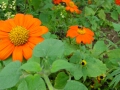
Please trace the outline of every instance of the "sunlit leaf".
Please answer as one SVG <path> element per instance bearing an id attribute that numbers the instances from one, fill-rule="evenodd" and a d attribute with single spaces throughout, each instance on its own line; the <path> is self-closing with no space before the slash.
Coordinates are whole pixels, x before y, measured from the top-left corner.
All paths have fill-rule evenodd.
<path id="1" fill-rule="evenodd" d="M 46 90 L 46 86 L 43 80 L 40 76 L 41 75 L 35 74 L 34 76 L 30 75 L 27 77 L 25 79 L 27 83 L 28 90 Z"/>
<path id="2" fill-rule="evenodd" d="M 28 62 L 24 64 L 21 66 L 21 70 L 22 69 L 28 72 L 40 72 L 41 70 L 40 64 L 36 62 Z"/>
<path id="3" fill-rule="evenodd" d="M 20 69 L 21 63 L 18 61 L 15 62 L 12 62 L 10 63 L 5 67 L 1 70 L 0 75 L 0 89 L 4 89 L 12 87 L 17 84 L 18 80 L 19 82 L 19 78 L 21 74 L 19 67 Z"/>
<path id="4" fill-rule="evenodd" d="M 77 81 L 71 80 L 69 81 L 68 81 L 64 89 L 65 90 L 88 90 L 85 85 Z"/>
<path id="5" fill-rule="evenodd" d="M 47 39 L 42 42 L 36 45 L 33 51 L 33 55 L 37 57 L 61 57 L 63 55 L 64 49 L 64 43 L 63 45 L 62 41 L 54 39 Z"/>
<path id="6" fill-rule="evenodd" d="M 62 72 L 58 73 L 58 74 L 56 78 L 55 77 L 55 82 L 54 87 L 58 89 L 62 89 L 66 84 L 68 79 L 69 79 L 69 76 L 64 73 L 66 72 Z"/>
<path id="7" fill-rule="evenodd" d="M 73 65 L 67 61 L 63 60 L 57 60 L 55 61 L 54 61 L 51 68 L 51 72 L 56 72 L 62 69 L 68 69 L 73 68 Z"/>

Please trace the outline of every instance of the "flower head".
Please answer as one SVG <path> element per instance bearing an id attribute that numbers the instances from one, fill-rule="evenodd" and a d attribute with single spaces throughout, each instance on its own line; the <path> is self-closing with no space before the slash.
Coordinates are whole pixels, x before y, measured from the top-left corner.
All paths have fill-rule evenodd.
<path id="1" fill-rule="evenodd" d="M 86 60 L 82 60 L 81 65 L 84 66 L 87 64 Z"/>
<path id="2" fill-rule="evenodd" d="M 115 4 L 120 6 L 120 0 L 115 0 Z"/>
<path id="3" fill-rule="evenodd" d="M 67 35 L 65 36 L 72 38 L 76 38 L 76 41 L 78 44 L 82 42 L 82 43 L 87 44 L 89 44 L 95 39 L 93 38 L 94 34 L 90 29 L 85 27 L 81 27 L 77 25 L 74 26 L 71 26 L 67 32 Z"/>
<path id="4" fill-rule="evenodd" d="M 53 3 L 55 4 L 59 4 L 63 1 L 61 0 L 53 0 Z"/>
<path id="5" fill-rule="evenodd" d="M 39 26 L 41 25 L 41 21 L 39 19 L 35 18 L 34 19 L 32 15 L 16 14 L 14 18 L 12 19 L 10 19 L 3 21 L 0 22 L 0 46 L 1 44 L 0 49 L 0 60 L 4 60 L 10 56 L 11 54 L 12 56 L 13 61 L 17 60 L 21 61 L 23 60 L 23 56 L 26 60 L 29 59 L 32 55 L 32 50 L 37 43 L 38 45 L 38 43 L 43 41 L 45 39 L 40 36 L 48 32 L 48 28 L 44 26 Z"/>
<path id="6" fill-rule="evenodd" d="M 61 1 L 66 3 L 66 10 L 72 12 L 72 13 L 75 12 L 79 14 L 81 13 L 81 9 L 80 11 L 73 1 L 69 0 L 63 0 Z"/>

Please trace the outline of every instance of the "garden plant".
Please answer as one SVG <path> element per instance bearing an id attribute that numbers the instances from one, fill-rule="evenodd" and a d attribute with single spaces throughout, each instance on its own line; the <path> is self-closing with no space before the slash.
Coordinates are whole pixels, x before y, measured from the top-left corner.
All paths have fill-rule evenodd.
<path id="1" fill-rule="evenodd" d="M 120 0 L 0 0 L 0 90 L 120 90 Z"/>

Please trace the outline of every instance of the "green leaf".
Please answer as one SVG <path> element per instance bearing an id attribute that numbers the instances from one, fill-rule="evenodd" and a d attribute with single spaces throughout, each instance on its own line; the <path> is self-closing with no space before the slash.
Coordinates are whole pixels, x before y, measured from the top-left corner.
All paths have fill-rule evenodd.
<path id="1" fill-rule="evenodd" d="M 107 54 L 109 58 L 120 58 L 120 54 L 118 53 L 120 53 L 120 49 L 112 49 L 114 50 L 110 50 Z"/>
<path id="2" fill-rule="evenodd" d="M 0 89 L 4 89 L 12 87 L 17 84 L 18 80 L 19 82 L 19 78 L 21 74 L 19 67 L 20 69 L 21 63 L 18 61 L 15 62 L 12 62 L 10 63 L 5 67 L 3 69 L 0 73 Z"/>
<path id="3" fill-rule="evenodd" d="M 42 70 L 39 63 L 35 62 L 28 62 L 24 64 L 21 66 L 21 70 L 22 69 L 28 72 L 40 72 Z"/>
<path id="4" fill-rule="evenodd" d="M 35 74 L 34 76 L 30 75 L 29 76 L 25 78 L 26 82 L 27 82 L 28 90 L 46 90 L 46 86 L 43 80 L 40 76 L 41 75 Z M 22 90 L 22 89 L 21 88 L 21 90 Z"/>
<path id="5" fill-rule="evenodd" d="M 96 57 L 100 57 L 98 56 L 103 53 L 103 52 L 107 50 L 107 47 L 105 43 L 103 42 L 105 41 L 97 41 L 94 46 L 92 52 L 91 50 L 92 54 Z"/>
<path id="6" fill-rule="evenodd" d="M 73 65 L 70 63 L 64 60 L 58 60 L 54 61 L 51 68 L 51 72 L 53 73 L 58 71 L 62 69 L 69 69 L 73 68 Z"/>
<path id="7" fill-rule="evenodd" d="M 71 45 L 65 42 L 64 43 L 65 46 L 64 55 L 70 55 L 71 54 L 76 50 L 75 47 L 74 47 Z"/>
<path id="8" fill-rule="evenodd" d="M 111 17 L 115 20 L 118 20 L 118 15 L 119 15 L 117 11 L 115 10 L 114 9 L 111 13 Z"/>
<path id="9" fill-rule="evenodd" d="M 21 83 L 19 85 L 17 90 L 28 90 L 27 82 L 23 79 Z"/>
<path id="10" fill-rule="evenodd" d="M 41 0 L 30 0 L 30 2 L 33 6 L 35 10 L 41 9 L 40 8 L 40 6 Z M 38 2 L 39 2 L 39 3 L 38 4 Z"/>
<path id="11" fill-rule="evenodd" d="M 120 32 L 120 23 L 116 23 L 112 22 L 112 23 L 114 30 L 118 32 L 119 30 Z"/>
<path id="12" fill-rule="evenodd" d="M 86 76 L 92 77 L 96 77 L 102 74 L 106 73 L 107 68 L 105 64 L 101 63 L 103 62 L 101 61 L 100 60 L 95 58 L 89 54 L 78 51 L 77 50 L 71 58 L 70 59 L 70 63 L 72 60 L 72 63 L 75 59 L 77 62 L 75 64 L 74 68 L 71 69 L 72 74 L 75 78 L 77 80 L 81 78 L 83 75 L 84 81 L 86 78 Z M 86 61 L 86 65 L 82 65 L 81 63 L 83 59 L 84 60 Z M 94 73 L 93 71 L 94 69 Z"/>
<path id="13" fill-rule="evenodd" d="M 75 65 L 73 76 L 74 76 L 75 80 L 78 80 L 83 76 L 82 67 L 78 65 Z"/>
<path id="14" fill-rule="evenodd" d="M 85 16 L 94 15 L 95 13 L 93 9 L 89 7 L 86 6 L 85 9 Z"/>
<path id="15" fill-rule="evenodd" d="M 54 39 L 58 37 L 54 34 L 52 34 L 49 32 L 41 36 L 45 39 L 49 39 L 52 38 Z"/>
<path id="16" fill-rule="evenodd" d="M 65 72 L 62 72 L 58 73 L 58 74 L 56 78 L 55 77 L 55 82 L 54 87 L 58 89 L 62 89 L 66 84 L 68 79 L 69 79 L 69 76 L 66 75 Z"/>
<path id="17" fill-rule="evenodd" d="M 65 90 L 88 90 L 85 85 L 77 81 L 71 80 L 70 82 L 69 80 L 64 89 Z"/>
<path id="18" fill-rule="evenodd" d="M 89 77 L 96 77 L 101 75 L 105 73 L 106 73 L 107 69 L 106 65 L 102 63 L 103 62 L 98 59 L 94 58 L 88 56 L 86 59 L 87 64 L 84 70 L 87 74 Z M 94 69 L 94 73 L 93 71 Z"/>
<path id="19" fill-rule="evenodd" d="M 33 55 L 37 57 L 61 57 L 63 55 L 64 49 L 64 45 L 60 40 L 52 39 L 47 39 L 43 41 L 43 42 L 36 45 L 33 51 Z"/>
<path id="20" fill-rule="evenodd" d="M 48 13 L 44 12 L 39 15 L 39 19 L 41 20 L 43 24 L 48 24 L 50 22 L 51 16 L 50 17 L 51 13 L 52 12 L 47 11 L 47 12 Z"/>
<path id="21" fill-rule="evenodd" d="M 104 21 L 106 19 L 106 15 L 103 9 L 101 9 L 98 13 L 99 18 L 103 19 Z"/>

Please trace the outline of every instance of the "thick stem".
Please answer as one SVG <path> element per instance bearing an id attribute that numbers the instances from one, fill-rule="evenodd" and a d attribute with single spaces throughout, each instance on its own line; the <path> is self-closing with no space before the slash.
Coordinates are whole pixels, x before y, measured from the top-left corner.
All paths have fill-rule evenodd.
<path id="1" fill-rule="evenodd" d="M 43 77 L 49 89 L 50 90 L 54 90 L 54 89 L 47 75 L 45 74 L 44 73 Z"/>

